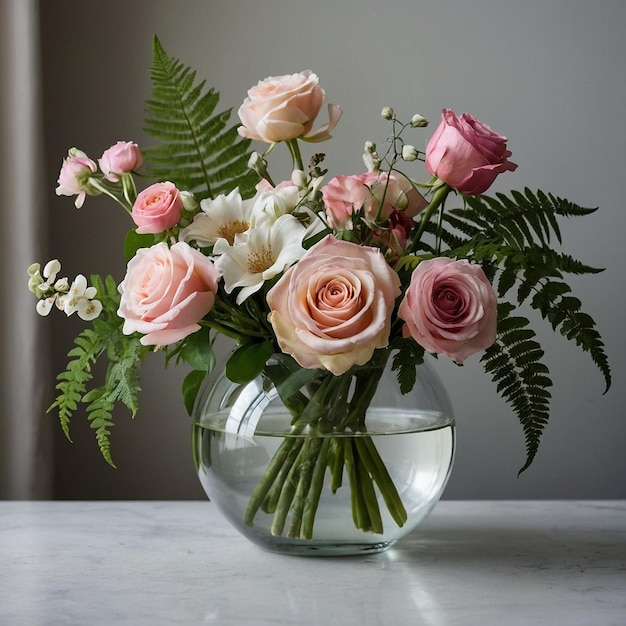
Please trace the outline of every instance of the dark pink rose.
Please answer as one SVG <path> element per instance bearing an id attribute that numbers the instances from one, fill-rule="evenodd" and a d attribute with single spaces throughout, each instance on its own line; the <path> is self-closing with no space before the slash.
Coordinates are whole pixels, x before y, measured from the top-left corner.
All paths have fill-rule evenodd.
<path id="1" fill-rule="evenodd" d="M 499 174 L 508 171 L 514 171 L 518 166 L 507 160 L 511 153 L 506 147 L 507 138 L 492 131 L 488 126 L 466 113 L 459 117 L 451 110 L 445 108 L 442 112 L 442 121 L 428 143 L 426 150 L 426 168 L 432 175 L 436 176 L 461 193 L 472 195 L 481 194 L 489 188 Z"/>
<path id="2" fill-rule="evenodd" d="M 429 352 L 442 354 L 461 364 L 468 356 L 490 346 L 495 341 L 497 317 L 497 300 L 492 286 L 480 266 L 471 264 L 465 260 L 455 260 L 441 257 L 422 261 L 413 272 L 410 284 L 398 310 L 398 316 L 405 321 L 402 335 L 411 337 Z"/>
<path id="3" fill-rule="evenodd" d="M 169 182 L 155 183 L 139 193 L 132 208 L 132 217 L 137 227 L 137 233 L 144 234 L 154 234 L 163 232 L 173 227 L 179 222 L 183 207 L 183 201 L 179 191 L 173 183 Z"/>
<path id="4" fill-rule="evenodd" d="M 144 335 L 140 340 L 143 345 L 169 345 L 200 329 L 198 322 L 213 308 L 219 279 L 217 271 L 210 259 L 183 241 L 170 246 L 163 242 L 150 247 L 138 250 L 136 256 L 129 261 L 125 278 L 119 286 L 121 297 L 118 315 L 124 319 L 123 333 L 128 334 L 138 332 Z"/>

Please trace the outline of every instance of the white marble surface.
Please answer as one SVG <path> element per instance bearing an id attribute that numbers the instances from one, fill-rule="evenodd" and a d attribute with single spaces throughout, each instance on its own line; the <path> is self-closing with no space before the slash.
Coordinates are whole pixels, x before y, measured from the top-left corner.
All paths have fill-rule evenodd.
<path id="1" fill-rule="evenodd" d="M 5 626 L 60 625 L 146 625 L 207 624 L 251 626 L 305 624 L 330 626 L 451 625 L 626 625 L 626 501 L 568 502 L 440 502 L 426 522 L 389 552 L 361 557 L 321 558 L 284 556 L 267 553 L 236 534 L 209 502 L 0 502 L 0 625 Z"/>

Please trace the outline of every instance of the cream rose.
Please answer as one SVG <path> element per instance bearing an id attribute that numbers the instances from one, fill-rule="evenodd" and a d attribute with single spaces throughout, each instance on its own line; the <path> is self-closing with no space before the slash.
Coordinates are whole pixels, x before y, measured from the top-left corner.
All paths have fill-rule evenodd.
<path id="1" fill-rule="evenodd" d="M 118 315 L 124 319 L 123 333 L 128 334 L 138 332 L 144 335 L 140 340 L 143 345 L 169 345 L 200 329 L 198 322 L 213 308 L 219 279 L 216 269 L 208 258 L 184 242 L 178 242 L 170 247 L 163 242 L 150 247 L 138 250 L 136 256 L 129 261 L 125 278 L 119 286 L 121 297 Z"/>
<path id="2" fill-rule="evenodd" d="M 497 317 L 497 300 L 492 286 L 480 266 L 471 264 L 465 260 L 455 260 L 441 257 L 421 262 L 413 272 L 410 283 L 397 314 L 405 323 L 402 335 L 411 337 L 429 352 L 442 354 L 461 364 L 468 356 L 490 346 L 495 341 Z"/>
<path id="3" fill-rule="evenodd" d="M 354 365 L 362 365 L 369 361 L 375 349 L 386 347 L 389 339 L 391 318 L 395 300 L 401 293 L 399 278 L 377 249 L 338 240 L 331 236 L 327 236 L 307 252 L 296 265 L 292 266 L 266 295 L 271 312 L 269 318 L 281 349 L 292 356 L 303 368 L 323 368 L 338 376 Z"/>
<path id="4" fill-rule="evenodd" d="M 300 73 L 266 78 L 247 91 L 248 95 L 237 112 L 243 125 L 238 128 L 239 134 L 244 137 L 271 143 L 299 138 L 313 142 L 330 139 L 330 133 L 341 117 L 341 108 L 328 104 L 329 122 L 312 134 L 311 130 L 314 122 L 324 102 L 325 92 L 319 85 L 319 80 L 316 74 L 307 70 Z"/>

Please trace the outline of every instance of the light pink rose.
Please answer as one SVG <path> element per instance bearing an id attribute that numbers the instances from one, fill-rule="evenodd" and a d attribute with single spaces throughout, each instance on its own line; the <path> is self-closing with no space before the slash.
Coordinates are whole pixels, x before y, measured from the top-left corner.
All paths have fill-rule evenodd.
<path id="1" fill-rule="evenodd" d="M 121 174 L 128 173 L 136 169 L 141 165 L 143 161 L 140 149 L 136 143 L 130 142 L 118 141 L 116 144 L 105 150 L 98 162 L 101 170 L 107 180 L 114 182 L 118 182 Z"/>
<path id="2" fill-rule="evenodd" d="M 508 171 L 514 171 L 518 166 L 506 159 L 512 154 L 506 147 L 507 138 L 492 131 L 488 126 L 466 113 L 458 117 L 450 109 L 443 109 L 442 114 L 442 121 L 428 143 L 426 150 L 426 168 L 432 175 L 436 176 L 461 193 L 472 195 L 481 194 L 489 188 L 499 174 Z"/>
<path id="3" fill-rule="evenodd" d="M 337 176 L 321 189 L 329 225 L 337 229 L 352 229 L 352 213 L 363 209 L 365 219 L 372 223 L 383 224 L 394 211 L 402 211 L 406 217 L 413 219 L 428 204 L 407 178 L 392 171 L 389 176 L 384 172 L 367 172 L 359 175 Z"/>
<path id="4" fill-rule="evenodd" d="M 58 186 L 55 191 L 57 195 L 71 196 L 76 194 L 75 204 L 76 208 L 81 208 L 87 194 L 93 195 L 98 192 L 90 186 L 89 181 L 90 176 L 97 171 L 97 166 L 95 162 L 87 157 L 85 153 L 75 148 L 68 150 L 68 157 L 63 161 L 58 180 Z"/>
<path id="5" fill-rule="evenodd" d="M 269 318 L 282 351 L 291 355 L 303 368 L 323 368 L 338 376 L 354 365 L 362 365 L 369 361 L 375 349 L 386 347 L 389 339 L 391 319 L 395 301 L 401 292 L 399 278 L 386 262 L 381 252 L 369 246 L 361 246 L 328 236 L 307 251 L 298 263 L 290 268 L 267 294 L 267 301 L 271 311 Z"/>
<path id="6" fill-rule="evenodd" d="M 410 284 L 398 310 L 398 316 L 406 322 L 402 332 L 405 337 L 411 337 L 429 352 L 442 354 L 460 364 L 469 356 L 490 346 L 495 341 L 497 317 L 497 300 L 492 286 L 480 266 L 471 264 L 465 260 L 455 260 L 442 257 L 423 261 L 413 271 Z"/>
<path id="7" fill-rule="evenodd" d="M 138 227 L 136 231 L 141 234 L 153 234 L 160 233 L 176 225 L 180 219 L 183 207 L 183 201 L 179 191 L 173 183 L 169 182 L 155 183 L 139 193 L 132 208 L 132 219 Z"/>
<path id="8" fill-rule="evenodd" d="M 242 123 L 238 130 L 241 136 L 270 143 L 300 138 L 306 141 L 315 142 L 330 139 L 330 133 L 337 123 L 341 115 L 341 109 L 335 105 L 328 105 L 329 122 L 312 134 L 311 129 L 324 101 L 325 91 L 318 85 L 319 80 L 316 74 L 308 70 L 300 73 L 266 78 L 247 91 L 248 95 L 239 109 L 238 114 Z"/>
<path id="9" fill-rule="evenodd" d="M 118 315 L 124 319 L 123 333 L 128 334 L 138 332 L 144 335 L 140 341 L 143 345 L 170 345 L 201 329 L 198 322 L 212 309 L 219 280 L 217 272 L 211 261 L 201 253 L 184 242 L 178 242 L 170 247 L 162 242 L 149 248 L 143 248 L 129 261 L 125 278 L 119 286 L 121 297 Z"/>

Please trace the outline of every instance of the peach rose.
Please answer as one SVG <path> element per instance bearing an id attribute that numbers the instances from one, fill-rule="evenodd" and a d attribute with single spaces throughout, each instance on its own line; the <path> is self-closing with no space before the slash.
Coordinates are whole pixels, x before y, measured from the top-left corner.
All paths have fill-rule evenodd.
<path id="1" fill-rule="evenodd" d="M 121 297 L 118 315 L 124 319 L 123 333 L 128 334 L 138 332 L 144 335 L 140 340 L 143 345 L 169 345 L 200 329 L 198 322 L 212 309 L 219 280 L 217 272 L 211 261 L 201 253 L 182 241 L 170 246 L 162 242 L 151 247 L 138 250 L 136 256 L 129 261 L 125 278 L 119 286 Z"/>
<path id="2" fill-rule="evenodd" d="M 326 369 L 339 376 L 354 365 L 362 365 L 369 361 L 375 349 L 386 347 L 389 339 L 391 319 L 395 301 L 401 292 L 399 278 L 386 262 L 378 249 L 338 240 L 329 235 L 307 251 L 298 263 L 290 268 L 267 294 L 267 301 L 271 311 L 269 318 L 281 349 L 292 356 L 302 367 Z"/>
<path id="3" fill-rule="evenodd" d="M 116 144 L 105 150 L 101 157 L 98 161 L 100 168 L 106 179 L 112 182 L 118 182 L 121 174 L 128 173 L 139 167 L 143 161 L 140 149 L 136 143 L 130 142 L 118 141 Z"/>
<path id="4" fill-rule="evenodd" d="M 328 105 L 329 122 L 315 132 L 311 133 L 312 126 L 323 104 L 325 92 L 318 84 L 319 80 L 316 74 L 307 70 L 300 73 L 266 78 L 247 91 L 248 95 L 239 109 L 238 114 L 242 123 L 238 130 L 241 136 L 270 143 L 299 138 L 313 142 L 321 141 L 330 138 L 330 133 L 337 123 L 341 115 L 341 109 L 334 105 Z"/>
<path id="5" fill-rule="evenodd" d="M 151 185 L 139 193 L 132 208 L 132 219 L 138 227 L 136 231 L 141 234 L 154 234 L 162 232 L 176 225 L 180 219 L 183 207 L 183 201 L 179 191 L 172 182 L 163 182 Z"/>
<path id="6" fill-rule="evenodd" d="M 432 175 L 436 176 L 461 193 L 473 195 L 484 193 L 491 185 L 499 174 L 508 171 L 514 171 L 518 166 L 507 160 L 511 153 L 507 148 L 507 138 L 496 133 L 483 123 L 464 112 L 459 118 L 450 109 L 443 109 L 442 114 L 442 121 L 429 141 L 426 150 L 426 168 Z"/>
<path id="7" fill-rule="evenodd" d="M 471 264 L 466 260 L 455 260 L 442 257 L 423 261 L 413 271 L 410 284 L 398 310 L 398 316 L 405 321 L 403 336 L 410 336 L 429 352 L 442 354 L 461 364 L 468 356 L 490 346 L 495 341 L 497 317 L 497 301 L 493 288 L 480 266 Z"/>
<path id="8" fill-rule="evenodd" d="M 337 176 L 330 180 L 328 184 L 321 189 L 326 210 L 327 218 L 331 227 L 339 229 L 352 229 L 351 216 L 363 208 L 365 220 L 382 224 L 395 211 L 401 211 L 411 219 L 427 206 L 427 202 L 413 186 L 408 179 L 392 171 L 389 176 L 384 172 L 367 172 L 359 175 Z"/>

